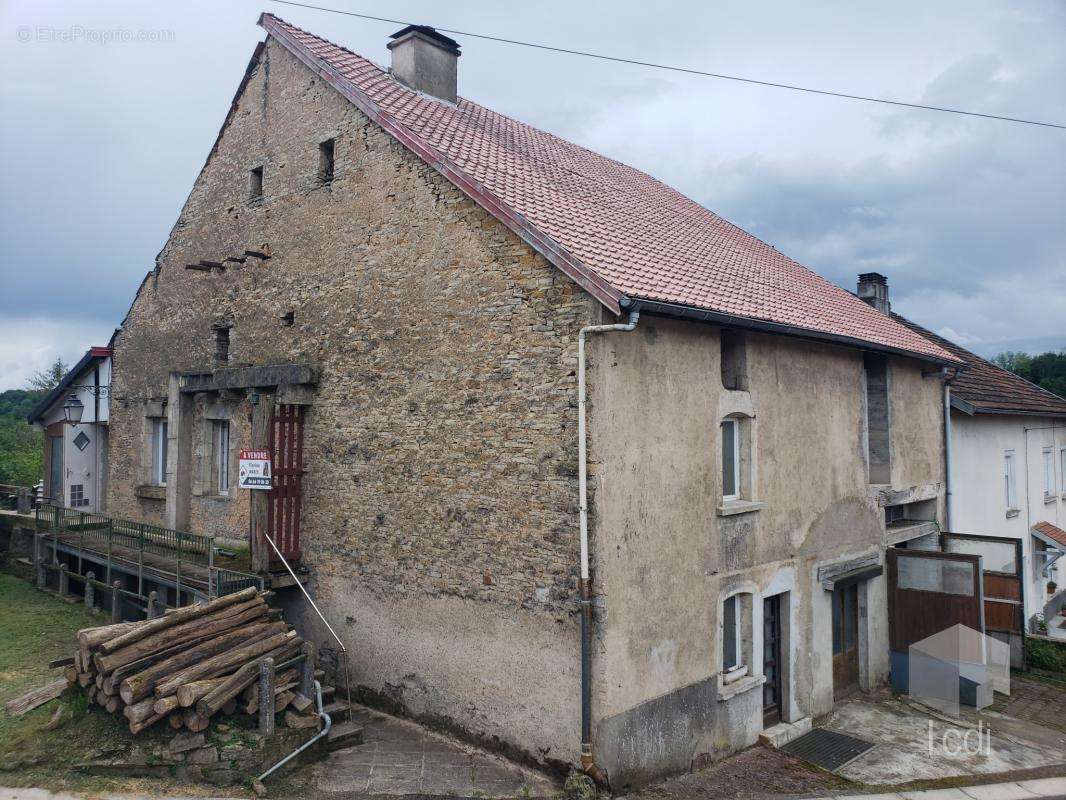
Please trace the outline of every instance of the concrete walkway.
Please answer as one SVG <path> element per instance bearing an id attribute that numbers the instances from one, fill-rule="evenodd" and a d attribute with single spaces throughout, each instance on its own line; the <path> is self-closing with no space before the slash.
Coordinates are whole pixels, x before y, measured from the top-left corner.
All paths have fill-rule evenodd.
<path id="1" fill-rule="evenodd" d="M 321 793 L 352 795 L 426 795 L 487 798 L 512 797 L 548 797 L 559 789 L 545 775 L 428 731 L 416 724 L 362 707 L 355 707 L 352 719 L 364 727 L 364 744 L 331 753 L 328 758 L 314 766 L 314 782 Z"/>
<path id="2" fill-rule="evenodd" d="M 955 788 L 926 790 L 905 791 L 897 793 L 850 795 L 832 795 L 833 800 L 1059 800 L 1066 797 L 1066 778 L 1047 778 L 1014 782 Z M 809 800 L 829 800 L 824 798 L 809 798 Z"/>

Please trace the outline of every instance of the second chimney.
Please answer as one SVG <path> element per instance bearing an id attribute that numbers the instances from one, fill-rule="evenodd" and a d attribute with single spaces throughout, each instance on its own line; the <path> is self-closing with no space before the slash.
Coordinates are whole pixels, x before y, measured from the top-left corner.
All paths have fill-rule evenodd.
<path id="1" fill-rule="evenodd" d="M 878 273 L 866 273 L 858 275 L 858 297 L 882 313 L 889 314 L 891 310 L 887 280 L 885 276 Z"/>
<path id="2" fill-rule="evenodd" d="M 457 42 L 439 33 L 433 27 L 418 25 L 409 25 L 390 36 L 394 40 L 387 45 L 391 53 L 391 74 L 410 88 L 453 104 L 457 102 L 457 60 L 461 53 Z"/>

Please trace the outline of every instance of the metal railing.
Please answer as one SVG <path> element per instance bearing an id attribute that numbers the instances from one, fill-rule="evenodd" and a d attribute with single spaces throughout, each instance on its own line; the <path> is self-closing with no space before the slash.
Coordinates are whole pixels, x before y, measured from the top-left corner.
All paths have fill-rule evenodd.
<path id="1" fill-rule="evenodd" d="M 137 596 L 144 596 L 143 587 L 145 571 L 173 580 L 178 598 L 181 594 L 183 577 L 189 589 L 192 583 L 204 583 L 203 579 L 190 578 L 190 565 L 197 572 L 206 568 L 206 593 L 209 598 L 237 592 L 252 585 L 263 590 L 264 580 L 257 575 L 216 567 L 214 561 L 216 549 L 213 537 L 78 510 L 48 502 L 39 504 L 35 510 L 37 530 L 50 530 L 57 541 L 62 534 L 65 544 L 78 546 L 78 573 L 82 572 L 83 551 L 91 550 L 106 557 L 106 583 L 111 584 L 114 561 L 120 560 L 136 567 L 138 579 Z M 166 566 L 145 562 L 145 555 L 165 560 Z"/>

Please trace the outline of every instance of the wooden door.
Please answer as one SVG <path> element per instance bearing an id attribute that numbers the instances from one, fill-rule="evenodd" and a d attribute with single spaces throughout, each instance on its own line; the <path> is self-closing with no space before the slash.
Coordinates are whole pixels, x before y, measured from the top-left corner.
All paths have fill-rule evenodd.
<path id="1" fill-rule="evenodd" d="M 766 679 L 763 688 L 763 727 L 766 728 L 781 722 L 782 690 L 782 642 L 781 609 L 780 594 L 763 599 L 763 673 Z"/>
<path id="2" fill-rule="evenodd" d="M 854 583 L 835 588 L 832 594 L 832 611 L 833 675 L 834 701 L 845 697 L 859 688 L 858 612 L 858 583 Z"/>
<path id="3" fill-rule="evenodd" d="M 288 562 L 294 563 L 301 558 L 300 531 L 301 495 L 303 468 L 303 431 L 304 427 L 303 406 L 284 404 L 277 404 L 269 428 L 268 448 L 272 453 L 273 484 L 268 494 L 267 513 L 267 531 Z M 270 570 L 284 568 L 272 548 L 270 554 Z"/>

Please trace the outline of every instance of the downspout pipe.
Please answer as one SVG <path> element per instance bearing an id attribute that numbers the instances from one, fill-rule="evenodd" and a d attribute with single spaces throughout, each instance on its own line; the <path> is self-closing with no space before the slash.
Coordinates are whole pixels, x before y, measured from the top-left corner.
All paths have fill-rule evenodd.
<path id="1" fill-rule="evenodd" d="M 952 512 L 953 494 L 952 438 L 951 415 L 950 385 L 947 374 L 947 368 L 944 369 L 943 398 L 944 432 L 945 464 L 945 531 L 953 532 L 953 516 Z"/>
<path id="2" fill-rule="evenodd" d="M 591 716 L 591 694 L 592 672 L 591 666 L 592 602 L 589 561 L 587 474 L 587 438 L 586 341 L 589 335 L 610 332 L 631 332 L 636 328 L 640 313 L 637 309 L 629 314 L 628 323 L 588 326 L 581 329 L 578 336 L 578 451 L 580 542 L 580 576 L 579 585 L 581 614 L 581 769 L 600 784 L 606 784 L 606 775 L 596 766 L 592 751 Z"/>

